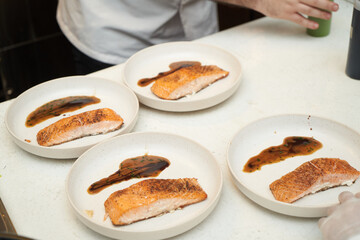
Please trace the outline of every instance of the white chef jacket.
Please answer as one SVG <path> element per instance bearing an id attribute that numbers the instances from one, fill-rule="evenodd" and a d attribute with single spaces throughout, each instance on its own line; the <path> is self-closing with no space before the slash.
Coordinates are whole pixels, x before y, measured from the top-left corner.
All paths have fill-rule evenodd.
<path id="1" fill-rule="evenodd" d="M 123 62 L 133 54 L 143 48 L 156 44 L 172 41 L 180 41 L 193 40 L 213 33 L 218 31 L 218 25 L 216 5 L 214 2 L 206 0 L 59 0 L 57 12 L 57 20 L 61 29 L 64 34 L 73 45 L 85 54 L 99 61 L 111 64 L 118 64 Z"/>

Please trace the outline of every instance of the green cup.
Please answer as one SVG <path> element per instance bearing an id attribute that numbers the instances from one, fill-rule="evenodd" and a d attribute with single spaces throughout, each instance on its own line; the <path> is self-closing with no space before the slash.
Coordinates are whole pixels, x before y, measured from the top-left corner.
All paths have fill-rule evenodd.
<path id="1" fill-rule="evenodd" d="M 331 18 L 328 20 L 321 19 L 309 16 L 308 19 L 312 20 L 318 23 L 319 25 L 318 29 L 307 29 L 307 34 L 314 37 L 323 37 L 329 35 L 331 26 Z M 334 0 L 330 0 L 332 1 Z"/>
<path id="2" fill-rule="evenodd" d="M 331 19 L 327 20 L 317 18 L 313 17 L 308 17 L 309 19 L 314 21 L 318 23 L 319 25 L 318 29 L 307 29 L 307 34 L 314 37 L 323 37 L 329 35 L 331 26 Z"/>

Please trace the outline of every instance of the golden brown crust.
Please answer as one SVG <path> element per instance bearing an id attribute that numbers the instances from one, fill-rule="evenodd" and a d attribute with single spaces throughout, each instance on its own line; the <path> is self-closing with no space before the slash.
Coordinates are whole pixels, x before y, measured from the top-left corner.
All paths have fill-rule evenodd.
<path id="1" fill-rule="evenodd" d="M 312 193 L 312 191 L 316 191 L 325 190 L 326 188 L 338 186 L 347 181 L 354 181 L 359 177 L 360 173 L 347 162 L 337 158 L 318 158 L 301 165 L 293 171 L 283 176 L 269 185 L 270 189 L 275 198 L 276 199 L 283 202 L 291 203 L 308 194 Z"/>
<path id="2" fill-rule="evenodd" d="M 174 195 L 190 194 L 198 192 L 203 192 L 202 188 L 195 181 L 195 179 L 189 179 L 186 178 L 182 179 L 149 179 L 141 181 L 127 188 L 118 191 L 114 193 L 114 197 L 126 194 L 136 194 L 140 196 L 152 194 L 176 194 Z"/>
<path id="3" fill-rule="evenodd" d="M 152 86 L 151 89 L 152 92 L 159 97 L 165 99 L 174 99 L 170 98 L 170 94 L 180 87 L 181 87 L 193 81 L 202 77 L 210 77 L 218 74 L 218 77 L 215 76 L 214 80 L 211 82 L 214 82 L 225 77 L 230 73 L 214 65 L 209 65 L 205 66 L 199 65 L 194 65 L 188 67 L 182 68 L 170 74 L 158 79 Z"/>
<path id="4" fill-rule="evenodd" d="M 98 109 L 81 113 L 79 114 L 64 118 L 46 127 L 38 132 L 37 137 L 37 141 L 39 145 L 46 146 L 50 146 L 62 143 L 58 141 L 61 137 L 66 135 L 70 132 L 80 128 L 86 127 L 91 125 L 105 121 L 118 122 L 118 124 L 112 131 L 119 129 L 123 123 L 123 119 L 118 115 L 111 109 L 107 108 L 101 108 L 103 109 Z M 70 138 L 64 137 L 63 142 L 65 142 L 76 139 L 82 137 L 87 135 L 78 135 Z M 94 132 L 88 135 L 103 133 L 108 132 L 104 130 L 99 130 L 98 132 Z"/>
<path id="5" fill-rule="evenodd" d="M 203 190 L 195 178 L 184 178 L 182 179 L 150 179 L 144 180 L 132 185 L 129 187 L 112 193 L 104 203 L 105 209 L 113 224 L 118 225 L 123 225 L 128 224 L 119 220 L 122 216 L 132 210 L 138 209 L 144 206 L 148 206 L 163 199 L 174 199 L 178 198 L 183 199 L 184 204 L 178 207 L 184 207 L 191 204 L 205 200 L 207 198 L 207 194 Z M 140 217 L 133 221 L 133 222 L 145 219 Z"/>

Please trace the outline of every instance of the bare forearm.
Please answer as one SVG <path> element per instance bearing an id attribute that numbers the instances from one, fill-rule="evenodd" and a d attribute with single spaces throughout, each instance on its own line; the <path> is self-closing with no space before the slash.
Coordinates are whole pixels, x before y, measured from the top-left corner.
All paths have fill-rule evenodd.
<path id="1" fill-rule="evenodd" d="M 337 11 L 339 7 L 338 4 L 333 2 L 329 0 L 216 0 L 217 2 L 221 2 L 249 8 L 257 11 L 265 15 L 270 17 L 283 19 L 291 21 L 308 28 L 315 29 L 318 27 L 318 24 L 313 21 L 309 20 L 306 16 L 311 16 L 324 19 L 330 19 L 332 11 Z"/>

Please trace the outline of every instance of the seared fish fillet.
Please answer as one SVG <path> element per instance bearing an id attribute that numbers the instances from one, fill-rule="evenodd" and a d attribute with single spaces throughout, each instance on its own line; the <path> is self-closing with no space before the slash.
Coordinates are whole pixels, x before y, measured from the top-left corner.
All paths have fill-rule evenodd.
<path id="1" fill-rule="evenodd" d="M 152 85 L 151 90 L 155 95 L 163 99 L 171 100 L 175 100 L 187 95 L 195 93 L 206 87 L 212 83 L 227 76 L 230 73 L 214 65 L 203 66 L 199 65 L 192 65 L 194 66 L 185 67 L 178 70 L 170 74 L 160 78 Z"/>
<path id="2" fill-rule="evenodd" d="M 100 109 L 84 112 L 79 114 L 64 118 L 46 127 L 38 132 L 37 137 L 37 141 L 39 145 L 46 146 L 51 146 L 60 144 L 80 138 L 85 136 L 94 135 L 105 133 L 117 130 L 121 127 L 123 123 L 123 119 L 118 115 L 111 109 L 107 108 Z"/>
<path id="3" fill-rule="evenodd" d="M 147 179 L 132 185 L 126 189 L 120 190 L 111 194 L 104 204 L 106 212 L 114 225 L 127 225 L 138 221 L 157 216 L 188 205 L 203 201 L 207 198 L 207 194 L 203 190 L 195 178 L 185 178 L 181 179 Z"/>
<path id="4" fill-rule="evenodd" d="M 318 158 L 304 163 L 293 171 L 283 176 L 279 179 L 270 184 L 270 189 L 276 200 L 288 203 L 291 203 L 307 195 L 330 188 L 342 185 L 351 185 L 359 177 L 360 173 L 347 162 L 337 158 Z"/>

